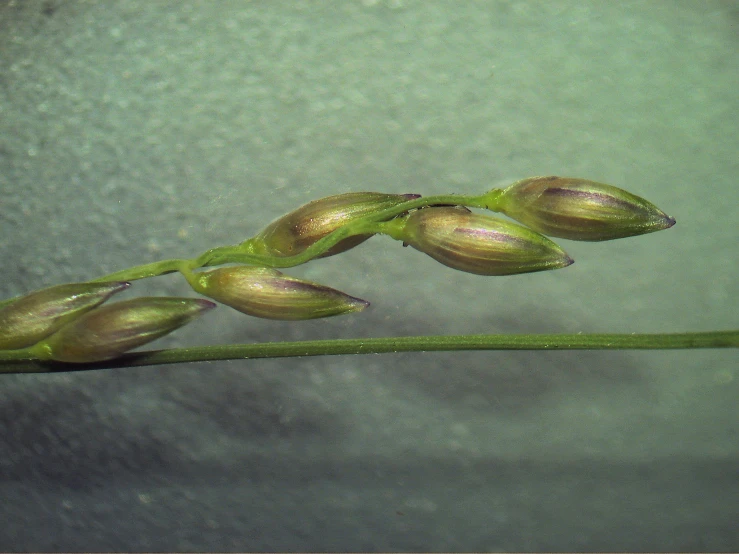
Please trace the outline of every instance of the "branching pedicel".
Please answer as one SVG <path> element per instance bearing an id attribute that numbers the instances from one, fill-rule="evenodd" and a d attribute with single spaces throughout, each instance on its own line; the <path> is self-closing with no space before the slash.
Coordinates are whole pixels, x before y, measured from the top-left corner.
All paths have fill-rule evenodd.
<path id="1" fill-rule="evenodd" d="M 289 320 L 319 318 L 363 310 L 369 303 L 322 285 L 287 276 L 278 270 L 347 251 L 376 234 L 384 234 L 428 255 L 450 268 L 482 275 L 507 275 L 563 268 L 574 262 L 559 246 L 543 235 L 585 241 L 604 241 L 652 232 L 672 227 L 676 221 L 644 199 L 612 186 L 575 178 L 537 177 L 520 181 L 505 189 L 494 189 L 479 196 L 446 195 L 423 198 L 414 194 L 350 193 L 315 200 L 274 221 L 259 234 L 241 244 L 211 249 L 193 260 L 167 260 L 131 268 L 85 283 L 54 286 L 0 304 L 0 350 L 11 351 L 19 358 L 83 363 L 109 360 L 172 331 L 215 307 L 212 301 L 190 298 L 142 298 L 103 305 L 112 295 L 128 287 L 131 281 L 176 272 L 181 273 L 195 292 L 255 317 Z M 500 212 L 525 225 L 470 211 L 472 208 Z M 242 264 L 214 269 L 203 269 L 226 264 Z"/>

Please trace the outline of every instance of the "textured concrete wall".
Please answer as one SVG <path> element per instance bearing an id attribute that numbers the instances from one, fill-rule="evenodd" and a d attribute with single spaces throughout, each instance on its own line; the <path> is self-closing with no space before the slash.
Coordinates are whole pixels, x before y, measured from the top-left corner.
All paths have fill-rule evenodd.
<path id="1" fill-rule="evenodd" d="M 559 241 L 577 262 L 564 271 L 489 279 L 455 272 L 380 236 L 350 252 L 289 271 L 372 301 L 371 310 L 352 316 L 296 324 L 255 320 L 221 307 L 205 319 L 157 343 L 157 347 L 317 338 L 489 332 L 636 332 L 737 328 L 737 34 L 737 2 L 482 2 L 434 1 L 210 2 L 2 0 L 0 12 L 0 298 L 53 284 L 82 280 L 156 259 L 194 256 L 210 247 L 242 241 L 274 218 L 311 199 L 346 191 L 474 193 L 540 173 L 579 176 L 618 185 L 653 201 L 679 221 L 673 230 L 600 245 Z M 734 352 L 667 352 L 418 354 L 215 363 L 81 375 L 0 376 L 0 550 L 557 550 L 737 550 L 738 376 Z M 135 284 L 132 293 L 188 294 L 185 284 L 172 276 Z"/>

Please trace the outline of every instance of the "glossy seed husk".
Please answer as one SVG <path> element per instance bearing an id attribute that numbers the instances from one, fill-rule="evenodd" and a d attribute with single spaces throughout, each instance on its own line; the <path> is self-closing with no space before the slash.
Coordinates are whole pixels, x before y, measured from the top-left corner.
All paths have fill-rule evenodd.
<path id="1" fill-rule="evenodd" d="M 647 200 L 616 187 L 583 179 L 548 176 L 524 179 L 505 189 L 499 197 L 499 210 L 508 216 L 545 235 L 581 241 L 603 241 L 649 233 L 672 227 L 676 221 Z"/>
<path id="2" fill-rule="evenodd" d="M 293 256 L 299 254 L 325 236 L 354 220 L 392 207 L 420 196 L 415 194 L 389 194 L 370 192 L 355 192 L 331 196 L 316 200 L 304 205 L 274 221 L 255 237 L 249 241 L 256 254 L 284 257 Z M 325 257 L 337 254 L 350 249 L 370 238 L 372 234 L 364 234 L 345 238 L 318 257 Z"/>
<path id="3" fill-rule="evenodd" d="M 203 299 L 168 297 L 143 297 L 106 305 L 89 312 L 65 326 L 38 345 L 39 351 L 43 357 L 62 362 L 83 363 L 102 361 L 115 358 L 128 351 L 165 335 L 175 330 L 215 307 L 214 303 Z"/>
<path id="4" fill-rule="evenodd" d="M 524 227 L 502 219 L 475 213 L 460 207 L 431 207 L 409 213 L 400 237 L 404 243 L 430 256 L 446 266 L 469 273 L 484 275 L 508 275 L 562 268 L 574 262 L 560 247 L 545 237 Z"/>
<path id="5" fill-rule="evenodd" d="M 111 282 L 64 284 L 42 289 L 17 299 L 0 310 L 0 350 L 9 350 L 29 347 L 55 332 L 66 324 L 103 303 L 114 294 L 129 287 L 129 282 L 116 281 Z"/>
<path id="6" fill-rule="evenodd" d="M 360 311 L 366 308 L 370 303 L 326 286 L 288 276 L 275 269 L 249 266 L 232 266 L 206 271 L 198 275 L 193 287 L 197 292 L 249 315 L 262 318 L 281 320 L 303 320 L 327 317 Z"/>

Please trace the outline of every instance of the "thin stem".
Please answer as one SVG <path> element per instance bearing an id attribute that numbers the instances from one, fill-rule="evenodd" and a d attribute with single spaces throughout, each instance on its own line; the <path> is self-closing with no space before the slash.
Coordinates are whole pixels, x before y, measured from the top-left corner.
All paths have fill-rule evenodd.
<path id="1" fill-rule="evenodd" d="M 49 373 L 121 368 L 179 363 L 244 359 L 334 355 L 346 355 L 434 351 L 511 350 L 598 350 L 732 348 L 739 348 L 739 330 L 665 334 L 555 334 L 422 336 L 281 342 L 187 348 L 130 353 L 111 361 L 88 364 L 68 364 L 44 362 L 34 359 L 22 351 L 0 351 L 0 373 Z"/>
<path id="2" fill-rule="evenodd" d="M 159 276 L 175 272 L 182 272 L 187 278 L 189 273 L 198 268 L 233 263 L 240 263 L 270 267 L 291 267 L 305 263 L 318 257 L 343 239 L 360 234 L 375 233 L 385 233 L 392 236 L 391 227 L 382 227 L 377 224 L 391 219 L 410 210 L 440 204 L 461 205 L 497 211 L 498 198 L 502 191 L 498 189 L 493 189 L 479 196 L 461 195 L 442 195 L 423 197 L 404 202 L 351 222 L 312 245 L 300 254 L 289 257 L 277 257 L 254 254 L 250 238 L 238 245 L 213 248 L 191 260 L 179 259 L 170 259 L 137 266 L 119 271 L 92 280 L 89 282 L 122 281 L 130 281 Z M 14 301 L 21 296 L 0 301 L 0 309 Z"/>
<path id="3" fill-rule="evenodd" d="M 227 263 L 242 263 L 279 268 L 291 267 L 303 264 L 316 258 L 344 239 L 357 235 L 382 233 L 386 230 L 381 224 L 410 210 L 437 204 L 449 204 L 485 208 L 489 203 L 489 193 L 479 196 L 453 195 L 443 195 L 424 197 L 404 202 L 350 222 L 319 240 L 299 254 L 287 257 L 278 257 L 255 254 L 250 238 L 237 246 L 216 248 L 208 251 L 193 261 L 199 267 L 221 265 Z"/>
<path id="4" fill-rule="evenodd" d="M 118 280 L 129 281 L 158 276 L 178 271 L 185 273 L 201 267 L 215 266 L 230 263 L 242 263 L 267 267 L 291 267 L 305 263 L 321 255 L 343 239 L 356 235 L 380 233 L 384 232 L 384 228 L 377 224 L 391 219 L 410 210 L 427 206 L 441 204 L 449 204 L 492 209 L 494 190 L 480 196 L 457 195 L 442 195 L 423 197 L 398 204 L 349 223 L 318 241 L 298 255 L 287 257 L 279 257 L 255 254 L 250 238 L 238 245 L 224 246 L 211 249 L 191 260 L 173 259 L 146 264 L 123 270 L 95 279 L 97 282 Z"/>
<path id="5" fill-rule="evenodd" d="M 120 271 L 98 278 L 92 280 L 91 282 L 122 281 L 130 281 L 163 275 L 176 272 L 186 271 L 191 269 L 192 263 L 190 260 L 178 259 L 170 259 L 137 266 Z"/>

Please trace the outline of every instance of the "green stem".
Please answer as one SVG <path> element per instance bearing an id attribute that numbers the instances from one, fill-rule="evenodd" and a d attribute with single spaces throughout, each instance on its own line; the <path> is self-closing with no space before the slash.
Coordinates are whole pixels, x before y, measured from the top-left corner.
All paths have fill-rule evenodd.
<path id="1" fill-rule="evenodd" d="M 184 272 L 192 269 L 192 263 L 190 260 L 178 259 L 170 259 L 137 266 L 120 271 L 93 280 L 90 282 L 123 281 L 130 281 L 163 275 L 176 272 Z"/>
<path id="2" fill-rule="evenodd" d="M 364 217 L 348 224 L 318 241 L 299 255 L 288 257 L 276 257 L 254 254 L 250 238 L 238 245 L 213 248 L 191 260 L 179 259 L 165 260 L 137 266 L 119 271 L 91 280 L 91 282 L 120 281 L 131 281 L 179 272 L 189 279 L 192 271 L 199 268 L 230 263 L 241 263 L 266 267 L 284 268 L 299 265 L 318 257 L 340 241 L 351 236 L 370 233 L 384 233 L 396 238 L 393 231 L 398 227 L 378 225 L 410 210 L 438 204 L 460 205 L 498 211 L 498 199 L 503 190 L 493 189 L 479 196 L 453 194 L 424 197 L 408 201 Z M 0 309 L 16 300 L 21 296 L 0 301 Z"/>
<path id="3" fill-rule="evenodd" d="M 130 353 L 111 361 L 88 364 L 67 364 L 43 362 L 32 358 L 24 351 L 0 351 L 0 373 L 48 373 L 147 366 L 177 363 L 262 358 L 389 353 L 435 351 L 508 350 L 597 350 L 735 348 L 739 347 L 739 330 L 665 334 L 557 334 L 422 336 L 280 342 L 187 348 Z"/>
<path id="4" fill-rule="evenodd" d="M 382 233 L 386 230 L 382 223 L 410 210 L 427 206 L 441 204 L 461 205 L 486 209 L 494 209 L 497 205 L 495 200 L 497 188 L 480 196 L 456 195 L 441 195 L 418 198 L 380 211 L 349 223 L 313 244 L 300 254 L 289 257 L 277 257 L 255 254 L 250 239 L 238 245 L 226 246 L 210 249 L 192 260 L 172 259 L 142 265 L 120 271 L 95 279 L 96 282 L 109 281 L 130 281 L 157 276 L 179 271 L 184 274 L 198 268 L 233 263 L 241 263 L 266 267 L 285 268 L 302 264 L 318 257 L 343 239 L 356 235 Z"/>
<path id="5" fill-rule="evenodd" d="M 192 261 L 198 267 L 214 266 L 228 263 L 242 263 L 279 268 L 291 267 L 303 264 L 316 258 L 344 239 L 353 236 L 365 234 L 386 233 L 386 228 L 381 224 L 410 210 L 437 204 L 464 205 L 470 207 L 485 208 L 489 203 L 491 192 L 478 196 L 454 195 L 443 195 L 424 197 L 408 201 L 350 222 L 315 243 L 298 255 L 287 257 L 277 257 L 255 254 L 251 238 L 238 245 L 211 249 Z"/>

